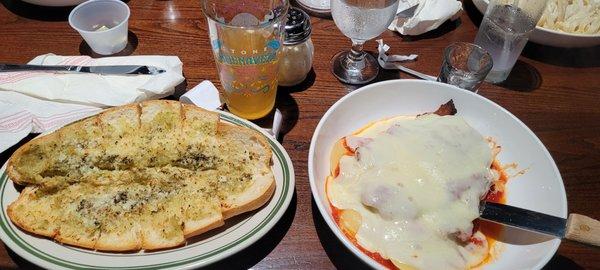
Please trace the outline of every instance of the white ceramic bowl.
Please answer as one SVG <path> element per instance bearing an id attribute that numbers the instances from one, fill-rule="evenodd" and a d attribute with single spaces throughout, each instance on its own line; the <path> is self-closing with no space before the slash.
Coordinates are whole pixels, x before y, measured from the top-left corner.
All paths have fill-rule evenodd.
<path id="1" fill-rule="evenodd" d="M 86 1 L 87 0 L 21 0 L 24 2 L 41 6 L 52 6 L 56 7 L 69 6 L 74 6 Z"/>
<path id="2" fill-rule="evenodd" d="M 567 33 L 536 26 L 536 29 L 532 33 L 529 40 L 539 44 L 557 47 L 569 48 L 586 47 L 590 47 L 600 45 L 600 34 L 595 35 L 583 34 L 575 34 Z M 485 13 L 489 0 L 473 0 L 474 4 L 480 12 Z"/>
<path id="3" fill-rule="evenodd" d="M 504 164 L 515 162 L 522 169 L 527 169 L 525 174 L 509 181 L 507 185 L 507 203 L 512 205 L 566 218 L 567 214 L 567 200 L 561 176 L 550 154 L 533 132 L 511 113 L 484 97 L 446 84 L 419 80 L 394 80 L 373 84 L 352 92 L 335 103 L 325 114 L 318 125 L 313 136 L 309 152 L 308 167 L 312 195 L 324 219 L 330 228 L 346 247 L 365 262 L 375 268 L 382 268 L 379 264 L 364 254 L 350 242 L 338 228 L 331 216 L 331 210 L 324 191 L 326 178 L 329 174 L 330 151 L 336 141 L 370 122 L 388 117 L 400 115 L 413 115 L 433 111 L 450 99 L 454 100 L 459 115 L 465 118 L 467 122 L 485 136 L 491 136 L 503 147 L 498 159 Z M 502 251 L 497 260 L 484 266 L 484 269 L 540 269 L 549 261 L 560 244 L 560 240 L 542 237 L 529 233 L 506 229 L 501 244 Z"/>

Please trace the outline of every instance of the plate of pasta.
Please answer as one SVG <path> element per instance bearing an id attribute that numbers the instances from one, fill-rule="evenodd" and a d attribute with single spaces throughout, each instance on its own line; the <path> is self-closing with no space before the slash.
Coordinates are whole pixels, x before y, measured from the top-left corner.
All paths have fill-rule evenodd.
<path id="1" fill-rule="evenodd" d="M 566 195 L 561 176 L 550 154 L 534 133 L 512 114 L 493 102 L 476 94 L 446 84 L 416 80 L 396 80 L 372 84 L 351 93 L 334 104 L 322 118 L 314 133 L 309 151 L 308 168 L 312 194 L 320 213 L 332 231 L 352 253 L 374 269 L 540 269 L 552 258 L 561 241 L 479 221 L 478 203 L 482 200 L 524 207 L 555 216 L 566 217 L 567 211 Z"/>
<path id="2" fill-rule="evenodd" d="M 79 4 L 85 1 L 86 0 L 23 0 L 23 2 L 26 2 L 32 4 L 41 6 L 60 7 L 74 6 Z"/>
<path id="3" fill-rule="evenodd" d="M 531 35 L 529 39 L 534 42 L 539 44 L 557 47 L 571 48 L 582 47 L 590 47 L 600 45 L 600 0 L 550 0 L 536 28 Z M 489 0 L 473 0 L 474 5 L 483 13 L 485 13 Z"/>

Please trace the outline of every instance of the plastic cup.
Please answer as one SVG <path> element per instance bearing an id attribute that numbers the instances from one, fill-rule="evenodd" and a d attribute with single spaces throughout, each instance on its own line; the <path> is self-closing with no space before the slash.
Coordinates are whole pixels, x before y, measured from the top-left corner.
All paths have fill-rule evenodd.
<path id="1" fill-rule="evenodd" d="M 107 55 L 114 54 L 124 49 L 127 44 L 128 22 L 130 11 L 129 7 L 121 1 L 117 0 L 90 0 L 79 5 L 72 10 L 69 16 L 69 24 L 79 33 L 94 52 L 103 55 Z"/>

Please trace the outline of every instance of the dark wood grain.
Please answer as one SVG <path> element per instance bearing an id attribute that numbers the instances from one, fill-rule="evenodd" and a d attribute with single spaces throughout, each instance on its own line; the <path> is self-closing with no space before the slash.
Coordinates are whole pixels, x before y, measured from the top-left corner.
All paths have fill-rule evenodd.
<path id="1" fill-rule="evenodd" d="M 508 82 L 500 86 L 484 84 L 479 93 L 499 104 L 517 116 L 534 131 L 551 152 L 562 174 L 568 195 L 569 211 L 600 218 L 600 208 L 596 205 L 600 188 L 600 47 L 568 50 L 528 44 Z M 316 48 L 313 74 L 302 86 L 280 89 L 277 106 L 283 109 L 286 118 L 285 133 L 282 140 L 294 163 L 296 174 L 296 191 L 292 205 L 283 218 L 269 234 L 251 247 L 236 255 L 213 266 L 212 268 L 301 269 L 361 268 L 365 266 L 348 252 L 329 230 L 313 204 L 307 176 L 307 159 L 311 136 L 320 118 L 331 105 L 354 88 L 340 83 L 329 73 L 329 60 L 334 53 L 350 47 L 350 41 L 339 32 L 332 20 L 313 17 L 313 41 Z M 184 73 L 189 88 L 208 78 L 220 87 L 208 39 L 206 23 L 197 0 L 156 1 L 146 0 L 127 1 L 131 8 L 130 31 L 130 45 L 121 55 L 141 55 L 158 54 L 179 56 L 184 64 Z M 71 29 L 65 20 L 70 8 L 47 8 L 31 6 L 15 0 L 0 0 L 0 62 L 25 63 L 37 55 L 50 52 L 62 55 L 93 54 L 77 33 Z M 390 31 L 381 35 L 392 48 L 391 53 L 419 53 L 418 61 L 406 65 L 422 72 L 434 75 L 438 73 L 444 47 L 454 41 L 473 41 L 481 17 L 471 2 L 466 0 L 465 11 L 458 21 L 445 24 L 437 30 L 418 37 L 403 37 Z M 600 265 L 600 249 L 563 241 L 559 250 L 545 269 L 598 269 Z M 29 269 L 33 266 L 0 244 L 0 269 Z M 411 77 L 397 72 L 383 72 L 378 80 Z M 0 162 L 4 162 L 15 148 L 0 154 Z M 375 42 L 368 42 L 366 49 L 375 50 Z"/>

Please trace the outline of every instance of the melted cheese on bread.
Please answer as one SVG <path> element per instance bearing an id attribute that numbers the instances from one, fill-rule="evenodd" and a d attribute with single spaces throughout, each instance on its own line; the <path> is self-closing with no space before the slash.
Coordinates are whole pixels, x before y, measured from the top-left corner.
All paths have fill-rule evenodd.
<path id="1" fill-rule="evenodd" d="M 486 194 L 494 178 L 494 174 L 490 168 L 494 157 L 492 151 L 485 138 L 458 116 L 425 115 L 418 117 L 398 117 L 376 123 L 356 134 L 346 137 L 346 145 L 354 151 L 354 155 L 343 155 L 339 160 L 339 175 L 328 183 L 327 191 L 331 204 L 338 209 L 355 211 L 360 214 L 360 225 L 355 235 L 358 244 L 369 251 L 378 253 L 384 258 L 389 259 L 400 268 L 407 266 L 420 269 L 467 269 L 478 264 L 486 257 L 488 250 L 485 236 L 478 232 L 472 235 L 473 227 L 472 221 L 479 216 L 478 208 L 480 199 Z M 473 237 L 478 241 L 463 241 Z"/>

